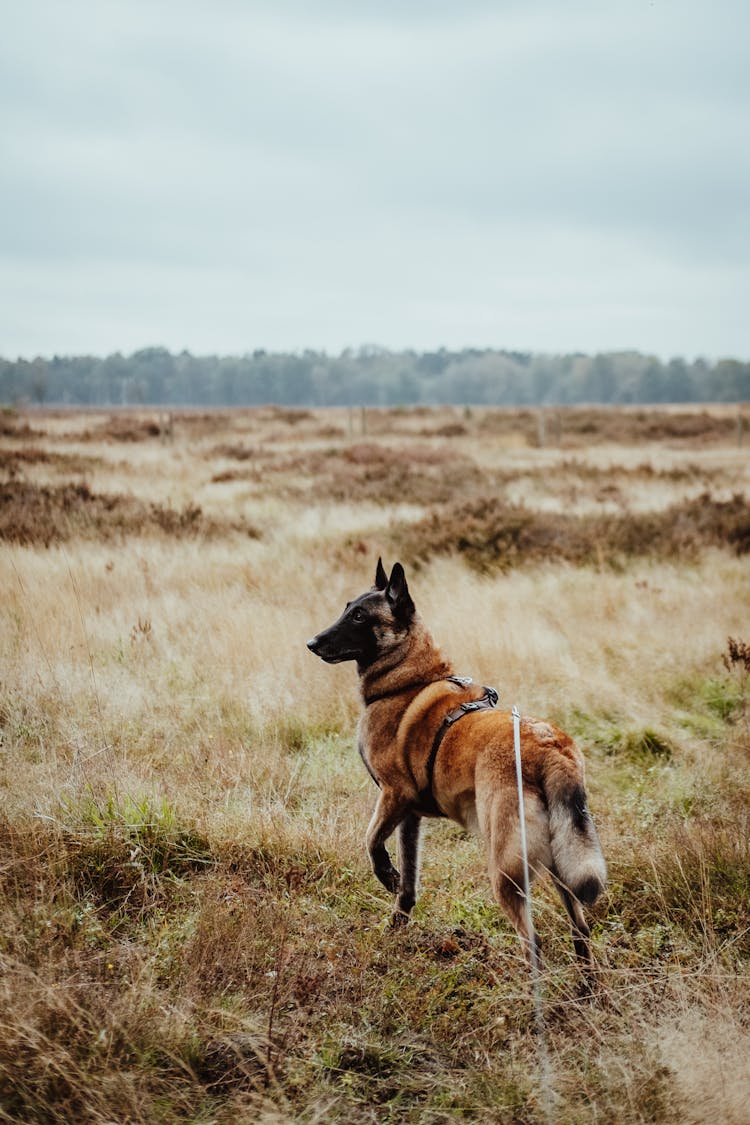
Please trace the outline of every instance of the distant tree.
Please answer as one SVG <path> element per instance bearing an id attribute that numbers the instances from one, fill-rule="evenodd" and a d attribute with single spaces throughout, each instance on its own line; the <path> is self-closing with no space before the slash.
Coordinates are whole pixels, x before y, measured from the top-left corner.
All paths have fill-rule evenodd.
<path id="1" fill-rule="evenodd" d="M 128 356 L 56 356 L 50 360 L 0 359 L 0 402 L 20 402 L 88 404 L 257 405 L 268 403 L 308 406 L 438 403 L 502 405 L 651 402 L 750 401 L 750 363 L 727 357 L 713 366 L 702 358 L 689 365 L 678 356 L 665 365 L 655 357 L 633 352 L 545 355 L 485 349 L 416 353 L 409 350 L 395 352 L 369 345 L 357 350 L 349 348 L 336 357 L 309 350 L 302 353 L 274 353 L 259 349 L 241 356 L 194 356 L 185 350 L 175 356 L 162 346 L 141 349 Z"/>
<path id="2" fill-rule="evenodd" d="M 587 400 L 594 403 L 609 403 L 614 400 L 616 389 L 616 377 L 611 355 L 597 354 L 590 365 L 587 374 L 585 382 L 585 395 Z"/>
<path id="3" fill-rule="evenodd" d="M 677 357 L 670 360 L 664 373 L 663 386 L 666 401 L 671 402 L 690 401 L 690 380 L 687 365 L 683 359 Z"/>
<path id="4" fill-rule="evenodd" d="M 636 401 L 644 403 L 650 403 L 666 401 L 664 393 L 664 383 L 663 368 L 657 359 L 651 359 L 649 363 L 642 369 L 638 382 Z"/>
<path id="5" fill-rule="evenodd" d="M 49 389 L 49 377 L 48 366 L 42 358 L 36 358 L 31 365 L 30 380 L 31 399 L 36 403 L 41 405 L 46 399 Z"/>
<path id="6" fill-rule="evenodd" d="M 131 374 L 130 394 L 145 402 L 160 404 L 169 402 L 171 385 L 174 369 L 174 360 L 169 351 L 162 347 L 149 347 L 135 352 L 131 358 Z"/>
<path id="7" fill-rule="evenodd" d="M 750 364 L 744 363 L 731 359 L 723 359 L 715 366 L 713 383 L 715 396 L 718 401 L 750 401 Z"/>
<path id="8" fill-rule="evenodd" d="M 556 357 L 538 356 L 532 359 L 529 372 L 531 393 L 535 402 L 540 404 L 555 401 L 557 388 L 560 378 L 560 363 Z"/>

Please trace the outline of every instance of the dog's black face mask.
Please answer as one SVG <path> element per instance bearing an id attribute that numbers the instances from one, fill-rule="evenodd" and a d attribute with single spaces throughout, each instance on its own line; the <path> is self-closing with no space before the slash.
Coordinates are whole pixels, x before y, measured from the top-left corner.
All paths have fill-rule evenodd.
<path id="1" fill-rule="evenodd" d="M 389 580 L 379 559 L 374 588 L 349 603 L 338 621 L 307 643 L 309 650 L 329 664 L 355 660 L 362 671 L 399 644 L 408 628 L 415 611 L 401 564 L 395 563 Z"/>
<path id="2" fill-rule="evenodd" d="M 365 666 L 370 664 L 378 657 L 375 627 L 381 616 L 378 603 L 382 603 L 382 595 L 378 593 L 368 592 L 348 604 L 344 612 L 336 622 L 307 643 L 307 647 L 316 655 L 331 664 L 354 660 Z"/>

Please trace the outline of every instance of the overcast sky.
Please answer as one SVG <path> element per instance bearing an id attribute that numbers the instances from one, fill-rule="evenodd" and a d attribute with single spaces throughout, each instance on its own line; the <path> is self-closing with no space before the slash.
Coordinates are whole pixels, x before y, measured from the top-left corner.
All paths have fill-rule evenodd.
<path id="1" fill-rule="evenodd" d="M 750 6 L 746 0 L 494 0 L 362 0 L 0 0 L 0 356 L 133 350 L 155 344 L 201 353 L 344 348 L 373 342 L 390 348 L 499 347 L 549 352 L 636 349 L 661 355 L 750 357 Z"/>

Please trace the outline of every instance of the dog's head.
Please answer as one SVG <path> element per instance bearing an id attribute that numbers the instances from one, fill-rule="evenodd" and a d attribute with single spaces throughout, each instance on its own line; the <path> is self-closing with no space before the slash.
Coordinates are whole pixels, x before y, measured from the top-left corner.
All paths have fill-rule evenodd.
<path id="1" fill-rule="evenodd" d="M 309 650 L 328 663 L 338 663 L 351 660 L 356 661 L 361 672 L 383 657 L 394 651 L 402 644 L 408 633 L 415 613 L 415 606 L 410 596 L 402 564 L 396 562 L 388 578 L 379 558 L 373 588 L 348 603 L 341 617 L 332 625 L 307 643 Z"/>

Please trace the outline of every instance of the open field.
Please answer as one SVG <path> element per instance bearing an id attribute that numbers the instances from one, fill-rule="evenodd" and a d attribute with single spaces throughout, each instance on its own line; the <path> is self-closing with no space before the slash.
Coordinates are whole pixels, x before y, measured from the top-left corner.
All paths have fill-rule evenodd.
<path id="1" fill-rule="evenodd" d="M 534 899 L 546 956 L 543 984 L 552 1121 L 568 1123 L 748 1123 L 750 1107 L 750 414 L 733 407 L 666 410 L 497 411 L 457 409 L 193 412 L 181 414 L 33 412 L 0 416 L 0 1120 L 24 1122 L 343 1122 L 540 1122 L 546 1119 L 531 988 L 514 934 L 492 904 L 479 845 L 453 826 L 435 820 L 426 828 L 421 898 L 406 932 L 389 931 L 387 896 L 370 872 L 362 843 L 375 792 L 352 743 L 359 703 L 353 667 L 324 667 L 304 644 L 372 581 L 377 556 L 405 561 L 419 610 L 460 671 L 499 689 L 501 704 L 556 721 L 578 739 L 587 756 L 590 801 L 611 871 L 608 892 L 592 912 L 600 990 L 582 1000 L 564 915 L 544 885 Z"/>

